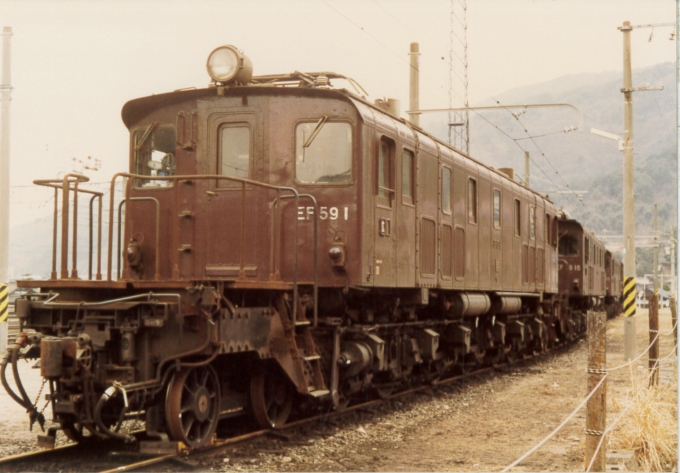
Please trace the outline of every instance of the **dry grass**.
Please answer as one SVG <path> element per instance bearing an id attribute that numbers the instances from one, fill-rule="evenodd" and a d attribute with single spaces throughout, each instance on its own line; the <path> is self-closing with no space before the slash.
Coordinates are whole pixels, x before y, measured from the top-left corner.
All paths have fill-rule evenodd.
<path id="1" fill-rule="evenodd" d="M 638 463 L 638 471 L 669 471 L 677 464 L 678 428 L 677 395 L 677 382 L 661 383 L 656 387 L 649 388 L 648 374 L 647 370 L 636 373 L 630 372 L 631 388 L 622 396 L 612 398 L 613 412 L 609 415 L 608 424 L 618 417 L 624 410 L 628 409 L 609 436 L 609 449 L 635 451 Z"/>

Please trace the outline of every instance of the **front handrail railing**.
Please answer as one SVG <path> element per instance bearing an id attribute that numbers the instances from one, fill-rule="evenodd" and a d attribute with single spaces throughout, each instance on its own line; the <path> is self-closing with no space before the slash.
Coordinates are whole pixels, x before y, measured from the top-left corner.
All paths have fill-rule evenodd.
<path id="1" fill-rule="evenodd" d="M 314 301 L 314 315 L 313 322 L 316 327 L 318 316 L 317 308 L 318 286 L 318 207 L 315 197 L 308 194 L 299 194 L 295 188 L 288 186 L 280 186 L 237 177 L 210 174 L 206 175 L 195 174 L 170 176 L 151 176 L 123 172 L 115 174 L 111 179 L 110 190 L 106 281 L 112 281 L 114 236 L 115 187 L 118 178 L 127 178 L 127 184 L 124 190 L 123 198 L 118 207 L 118 246 L 121 247 L 121 235 L 122 205 L 129 207 L 128 201 L 143 200 L 155 201 L 156 207 L 156 259 L 154 279 L 160 280 L 160 201 L 153 197 L 133 197 L 131 193 L 133 181 L 138 179 L 146 181 L 172 181 L 174 196 L 174 214 L 178 215 L 179 201 L 179 183 L 195 181 L 229 181 L 241 184 L 241 222 L 239 279 L 245 278 L 246 220 L 246 190 L 248 186 L 277 191 L 277 195 L 271 205 L 273 210 L 279 210 L 278 201 L 284 199 L 294 199 L 298 209 L 300 198 L 310 199 L 314 209 L 313 217 L 314 231 L 313 243 L 314 251 L 314 275 L 313 279 Z M 60 279 L 77 279 L 77 218 L 78 192 L 93 195 L 90 201 L 90 222 L 89 269 L 88 278 L 92 280 L 93 200 L 99 197 L 98 236 L 98 255 L 96 279 L 102 280 L 101 264 L 102 254 L 102 192 L 79 188 L 79 184 L 89 182 L 89 177 L 79 174 L 66 174 L 62 179 L 35 180 L 33 184 L 55 188 L 52 268 L 51 279 L 57 279 L 56 261 L 57 245 L 58 190 L 62 189 L 62 213 L 61 264 Z M 299 224 L 296 212 L 294 214 L 293 293 L 293 306 L 297 311 L 298 297 L 298 250 Z M 70 276 L 68 271 L 69 231 L 69 200 L 70 192 L 74 193 L 74 205 L 72 253 L 72 268 Z M 180 280 L 179 263 L 179 251 L 174 251 L 172 259 L 172 280 Z M 172 236 L 175 249 L 179 247 L 179 225 L 172 225 Z M 273 233 L 271 251 L 278 257 L 281 250 L 275 243 L 275 237 Z M 121 266 L 119 253 L 118 266 L 118 275 L 119 279 Z"/>
<path id="2" fill-rule="evenodd" d="M 58 191 L 62 189 L 62 218 L 61 259 L 60 278 L 69 278 L 68 265 L 69 202 L 69 195 L 72 190 L 74 194 L 73 241 L 71 278 L 77 278 L 77 215 L 78 193 L 86 193 L 93 196 L 90 201 L 90 209 L 89 236 L 90 240 L 89 261 L 90 272 L 89 276 L 91 279 L 92 253 L 92 229 L 93 225 L 92 218 L 93 214 L 92 209 L 93 200 L 98 197 L 99 201 L 98 230 L 98 262 L 96 279 L 101 281 L 101 235 L 102 199 L 103 193 L 86 189 L 79 189 L 78 184 L 88 182 L 89 178 L 83 175 L 70 173 L 65 175 L 62 179 L 49 179 L 33 180 L 34 184 L 55 189 L 55 200 L 53 222 L 53 246 L 51 279 L 57 279 L 56 263 L 57 243 Z"/>
<path id="3" fill-rule="evenodd" d="M 149 176 L 130 173 L 117 173 L 111 178 L 110 211 L 108 250 L 107 280 L 111 282 L 112 268 L 114 194 L 116 179 L 124 177 L 128 179 L 125 195 L 125 199 L 129 198 L 132 182 L 136 179 L 151 181 L 172 181 L 174 196 L 174 214 L 177 215 L 179 210 L 179 193 L 177 184 L 183 181 L 187 182 L 197 180 L 229 181 L 241 183 L 242 199 L 240 251 L 241 255 L 240 262 L 239 279 L 245 276 L 245 249 L 246 241 L 245 224 L 246 214 L 245 210 L 246 186 L 250 186 L 273 190 L 280 192 L 288 192 L 292 194 L 290 197 L 295 199 L 295 206 L 298 207 L 300 195 L 295 188 L 287 186 L 279 186 L 237 177 L 211 174 L 207 175 L 200 174 L 169 176 Z M 297 309 L 298 297 L 298 238 L 299 228 L 298 219 L 295 217 L 295 226 L 293 276 L 293 307 Z M 173 279 L 179 279 L 179 252 L 175 250 L 174 255 Z M 179 236 L 178 226 L 175 224 L 173 235 L 174 247 L 179 248 L 178 240 Z M 316 279 L 314 283 L 315 293 L 318 292 Z M 317 248 L 317 238 L 315 237 L 314 247 Z M 314 216 L 316 224 L 317 212 Z"/>

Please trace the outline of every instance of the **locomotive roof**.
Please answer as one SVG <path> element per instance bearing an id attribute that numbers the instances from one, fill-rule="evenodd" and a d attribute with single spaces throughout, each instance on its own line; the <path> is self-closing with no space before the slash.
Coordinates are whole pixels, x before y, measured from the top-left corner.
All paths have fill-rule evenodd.
<path id="1" fill-rule="evenodd" d="M 371 102 L 364 97 L 343 88 L 316 87 L 308 80 L 323 75 L 330 79 L 340 78 L 346 79 L 355 87 L 362 88 L 355 81 L 343 75 L 331 72 L 311 73 L 295 72 L 290 74 L 258 76 L 252 78 L 251 82 L 245 86 L 235 86 L 217 87 L 213 85 L 206 88 L 193 88 L 179 89 L 171 92 L 143 97 L 131 100 L 124 105 L 121 113 L 123 122 L 128 128 L 152 110 L 191 100 L 196 100 L 215 96 L 220 88 L 225 95 L 239 96 L 247 94 L 259 93 L 271 95 L 297 95 L 302 96 L 333 97 L 337 99 L 347 100 L 355 106 L 364 119 L 360 109 L 366 106 L 403 124 L 443 146 L 450 149 L 490 171 L 530 192 L 541 199 L 553 203 L 548 197 L 540 194 L 529 188 L 521 185 L 512 180 L 504 173 L 480 161 L 430 134 L 424 129 L 390 113 Z"/>

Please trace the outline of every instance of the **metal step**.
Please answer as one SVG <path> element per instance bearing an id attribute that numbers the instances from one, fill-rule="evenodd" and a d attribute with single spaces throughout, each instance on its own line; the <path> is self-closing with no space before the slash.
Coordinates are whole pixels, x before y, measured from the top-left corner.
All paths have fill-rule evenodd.
<path id="1" fill-rule="evenodd" d="M 318 355 L 309 355 L 311 356 L 306 356 L 302 358 L 306 361 L 320 360 L 320 356 Z"/>
<path id="2" fill-rule="evenodd" d="M 323 389 L 317 389 L 319 390 L 310 391 L 310 393 L 309 394 L 315 397 L 322 397 L 329 394 L 330 392 L 329 390 Z"/>
<path id="3" fill-rule="evenodd" d="M 304 320 L 306 321 L 296 321 L 295 324 L 297 326 L 306 326 L 311 325 L 311 322 L 308 320 Z"/>

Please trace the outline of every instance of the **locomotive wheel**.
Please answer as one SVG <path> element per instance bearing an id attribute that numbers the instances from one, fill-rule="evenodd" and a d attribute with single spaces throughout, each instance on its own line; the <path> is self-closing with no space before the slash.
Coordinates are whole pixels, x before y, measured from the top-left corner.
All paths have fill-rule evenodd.
<path id="1" fill-rule="evenodd" d="M 210 365 L 193 368 L 185 368 L 175 374 L 168 386 L 166 401 L 166 412 L 168 431 L 173 440 L 181 441 L 192 448 L 199 448 L 205 445 L 210 440 L 214 433 L 219 419 L 220 387 L 218 378 L 214 369 Z"/>
<path id="2" fill-rule="evenodd" d="M 255 374 L 251 380 L 250 394 L 252 411 L 255 419 L 261 428 L 277 428 L 283 426 L 288 418 L 292 409 L 293 399 L 293 390 L 291 385 L 285 377 L 277 370 L 265 370 L 263 369 Z"/>

